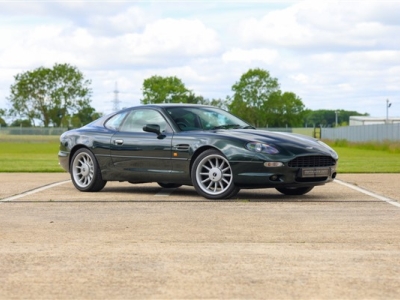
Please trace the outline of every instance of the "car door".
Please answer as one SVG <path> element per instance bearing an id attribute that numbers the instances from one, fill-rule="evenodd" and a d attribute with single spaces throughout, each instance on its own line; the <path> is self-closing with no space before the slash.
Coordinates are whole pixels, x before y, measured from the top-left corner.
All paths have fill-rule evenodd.
<path id="1" fill-rule="evenodd" d="M 135 182 L 148 181 L 161 181 L 167 177 L 171 171 L 171 143 L 173 134 L 170 127 L 161 113 L 156 110 L 148 108 L 141 108 L 137 109 L 133 109 L 127 116 L 118 131 L 112 137 L 110 151 L 114 170 L 119 173 L 118 177 L 122 177 L 126 180 Z M 163 135 L 143 131 L 143 126 L 147 124 L 158 124 Z"/>

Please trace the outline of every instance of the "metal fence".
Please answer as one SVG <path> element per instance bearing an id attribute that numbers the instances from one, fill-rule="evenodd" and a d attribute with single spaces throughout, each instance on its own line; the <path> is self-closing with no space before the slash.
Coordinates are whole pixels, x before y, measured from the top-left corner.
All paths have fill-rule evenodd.
<path id="1" fill-rule="evenodd" d="M 0 127 L 0 134 L 9 135 L 60 135 L 64 132 L 68 130 L 68 128 L 55 128 L 33 127 Z M 302 134 L 310 136 L 315 136 L 315 128 L 258 128 L 262 130 L 274 131 L 294 133 Z"/>
<path id="2" fill-rule="evenodd" d="M 68 128 L 64 128 L 34 127 L 6 127 L 0 126 L 0 135 L 60 135 L 64 132 L 68 130 Z"/>
<path id="3" fill-rule="evenodd" d="M 374 141 L 378 142 L 387 141 L 400 141 L 400 123 L 394 124 L 381 124 L 369 125 L 351 126 L 335 128 L 321 128 L 321 138 L 329 140 L 339 140 L 343 139 L 352 142 L 365 142 Z"/>
<path id="4" fill-rule="evenodd" d="M 317 137 L 318 139 L 319 135 L 320 128 L 257 128 L 261 130 L 271 131 L 284 132 L 291 133 L 302 134 L 307 136 L 316 137 Z"/>
<path id="5" fill-rule="evenodd" d="M 351 126 L 335 128 L 258 128 L 262 130 L 285 132 L 302 134 L 305 135 L 328 140 L 337 140 L 344 139 L 353 142 L 361 142 L 376 141 L 380 142 L 388 140 L 391 141 L 400 141 L 400 123 L 396 123 L 394 124 L 381 124 L 369 125 Z M 58 136 L 69 129 L 67 128 L 54 128 L 32 127 L 0 127 L 0 135 L 49 135 Z"/>

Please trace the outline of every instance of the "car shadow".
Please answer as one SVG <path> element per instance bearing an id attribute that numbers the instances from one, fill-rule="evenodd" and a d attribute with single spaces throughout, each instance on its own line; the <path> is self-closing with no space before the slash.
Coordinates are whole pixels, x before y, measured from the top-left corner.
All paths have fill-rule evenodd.
<path id="1" fill-rule="evenodd" d="M 136 200 L 124 200 L 120 202 L 280 202 L 284 203 L 291 202 L 331 202 L 335 203 L 340 202 L 364 202 L 361 200 L 344 200 L 334 199 L 331 195 L 327 195 L 313 191 L 308 194 L 297 196 L 292 196 L 284 195 L 271 188 L 269 189 L 256 190 L 246 189 L 241 190 L 235 197 L 228 199 L 207 199 L 197 194 L 194 188 L 189 186 L 185 186 L 178 188 L 169 189 L 156 186 L 151 186 L 131 185 L 133 186 L 110 187 L 106 187 L 99 193 L 106 194 L 130 194 L 135 195 Z M 143 199 L 149 197 L 150 195 L 151 199 Z M 141 196 L 146 196 L 141 199 Z M 119 200 L 115 200 L 117 203 Z"/>

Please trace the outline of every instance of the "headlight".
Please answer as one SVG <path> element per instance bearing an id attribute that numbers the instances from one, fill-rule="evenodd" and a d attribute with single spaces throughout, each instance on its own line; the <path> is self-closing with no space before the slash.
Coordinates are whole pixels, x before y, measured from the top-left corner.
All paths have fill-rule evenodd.
<path id="1" fill-rule="evenodd" d="M 272 154 L 276 154 L 280 152 L 277 149 L 270 145 L 264 143 L 254 142 L 250 142 L 246 144 L 246 149 L 247 149 L 254 152 L 261 153 Z"/>

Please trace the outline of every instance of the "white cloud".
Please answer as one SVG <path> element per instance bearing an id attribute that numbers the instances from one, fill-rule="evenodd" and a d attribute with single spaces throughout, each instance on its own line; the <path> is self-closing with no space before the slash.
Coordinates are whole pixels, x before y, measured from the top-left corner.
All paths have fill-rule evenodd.
<path id="1" fill-rule="evenodd" d="M 105 14 L 96 15 L 88 18 L 88 22 L 90 25 L 90 30 L 99 35 L 109 35 L 109 36 L 140 31 L 145 27 L 147 22 L 149 22 L 144 11 L 138 7 L 134 6 L 133 7 L 129 7 L 125 10 L 116 14 L 109 15 Z"/>
<path id="2" fill-rule="evenodd" d="M 7 106 L 6 99 L 15 74 L 41 66 L 51 67 L 55 63 L 67 63 L 77 66 L 93 84 L 93 106 L 105 113 L 112 109 L 114 83 L 118 81 L 119 97 L 123 106 L 139 104 L 143 80 L 153 75 L 177 76 L 194 92 L 208 98 L 223 98 L 232 94 L 231 87 L 250 68 L 262 68 L 278 79 L 283 91 L 292 91 L 300 97 L 308 108 L 345 109 L 367 112 L 373 115 L 382 115 L 382 101 L 389 97 L 392 103 L 391 114 L 400 116 L 400 56 L 398 37 L 400 33 L 400 1 L 345 1 L 246 2 L 240 3 L 224 1 L 190 2 L 131 2 L 45 1 L 41 2 L 0 2 L 0 109 Z"/>
<path id="3" fill-rule="evenodd" d="M 156 54 L 160 55 L 169 54 L 185 55 L 194 56 L 212 54 L 219 49 L 219 43 L 217 35 L 213 30 L 206 27 L 201 21 L 195 20 L 176 20 L 170 18 L 157 21 L 146 26 L 143 35 L 138 36 L 134 35 L 131 41 L 133 46 L 131 50 L 140 55 L 143 54 Z M 139 46 L 136 50 L 135 46 Z"/>
<path id="4" fill-rule="evenodd" d="M 264 62 L 262 63 L 270 64 L 274 62 L 278 57 L 278 53 L 276 50 L 266 49 L 252 49 L 248 50 L 240 49 L 235 48 L 226 52 L 222 56 L 222 61 L 226 63 L 233 62 L 245 62 L 249 63 L 255 61 Z"/>
<path id="5" fill-rule="evenodd" d="M 290 76 L 288 76 L 296 82 L 303 84 L 307 84 L 310 83 L 310 79 L 309 76 L 308 76 L 304 74 L 300 73 L 301 74 L 295 74 Z"/>
<path id="6" fill-rule="evenodd" d="M 393 28 L 391 23 L 377 22 L 376 18 L 372 18 L 375 10 L 380 10 L 382 14 L 393 14 L 383 9 L 388 3 L 384 2 L 372 1 L 350 1 L 345 3 L 341 1 L 301 1 L 285 9 L 269 12 L 263 18 L 244 20 L 238 33 L 244 43 L 282 47 L 289 47 L 300 48 L 309 47 L 309 50 L 319 51 L 328 47 L 332 47 L 337 50 L 358 47 L 370 48 L 393 38 L 393 33 L 398 32 L 398 28 Z M 393 9 L 400 10 L 400 1 L 396 3 L 389 3 Z"/>

